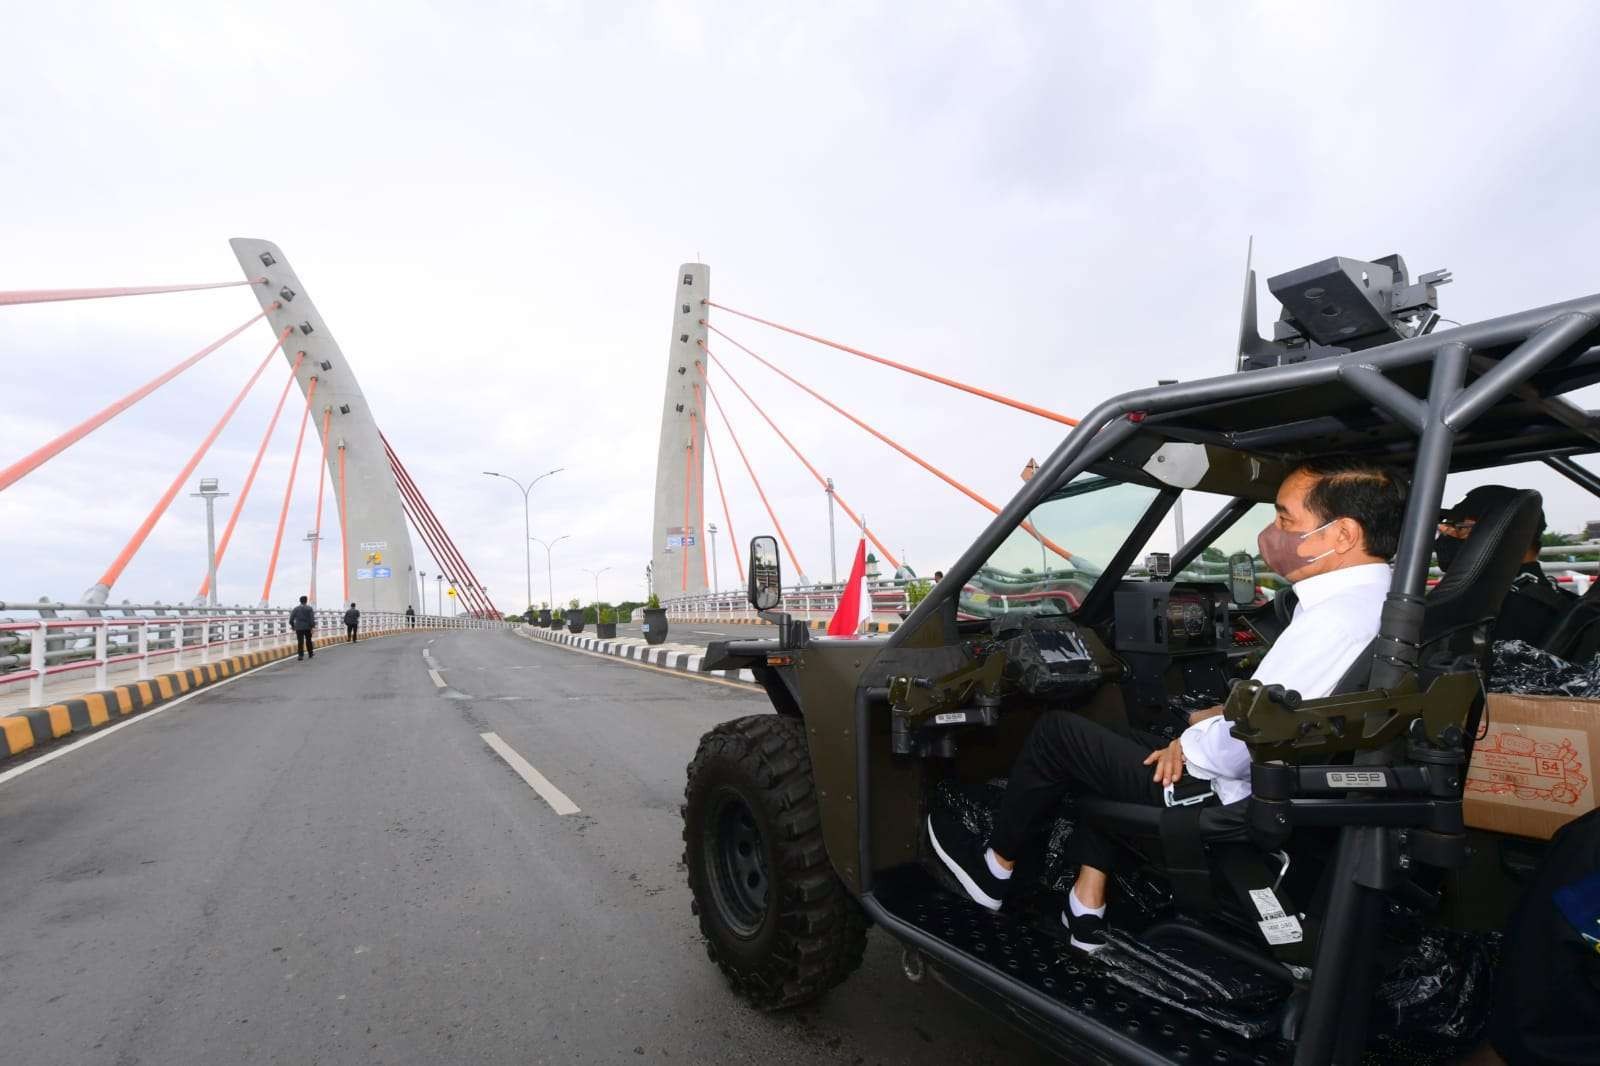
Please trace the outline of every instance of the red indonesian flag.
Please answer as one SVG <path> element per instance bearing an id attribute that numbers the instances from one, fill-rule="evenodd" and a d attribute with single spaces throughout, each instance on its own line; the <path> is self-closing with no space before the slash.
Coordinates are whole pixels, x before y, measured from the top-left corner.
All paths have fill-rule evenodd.
<path id="1" fill-rule="evenodd" d="M 828 636 L 845 637 L 858 635 L 864 632 L 872 614 L 871 596 L 866 586 L 866 540 L 863 535 L 858 545 L 851 571 L 835 612 L 827 628 Z"/>

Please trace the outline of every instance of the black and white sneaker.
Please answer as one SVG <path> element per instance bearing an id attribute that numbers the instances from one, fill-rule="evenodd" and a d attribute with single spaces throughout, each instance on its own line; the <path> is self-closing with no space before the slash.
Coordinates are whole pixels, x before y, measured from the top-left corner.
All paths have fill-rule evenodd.
<path id="1" fill-rule="evenodd" d="M 1109 944 L 1105 932 L 1105 920 L 1103 916 L 1089 913 L 1078 915 L 1071 915 L 1070 908 L 1061 912 L 1061 921 L 1070 931 L 1070 943 L 1072 947 L 1087 954 L 1093 954 L 1105 948 Z"/>
<path id="2" fill-rule="evenodd" d="M 968 831 L 956 817 L 940 812 L 928 817 L 928 833 L 934 852 L 974 902 L 992 911 L 997 911 L 1001 908 L 1009 881 L 996 877 L 990 870 L 986 857 L 986 843 Z"/>

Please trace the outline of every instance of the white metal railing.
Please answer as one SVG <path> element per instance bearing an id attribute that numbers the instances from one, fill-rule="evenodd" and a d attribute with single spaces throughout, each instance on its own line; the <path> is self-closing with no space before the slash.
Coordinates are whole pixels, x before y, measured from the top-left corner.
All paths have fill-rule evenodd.
<path id="1" fill-rule="evenodd" d="M 51 602 L 26 603 L 0 600 L 0 694 L 16 691 L 13 687 L 27 683 L 29 704 L 42 704 L 46 681 L 92 673 L 92 690 L 106 688 L 111 669 L 131 669 L 140 681 L 152 677 L 152 665 L 173 671 L 237 654 L 294 644 L 288 608 L 184 607 L 157 605 L 105 605 Z M 420 615 L 409 621 L 402 612 L 361 612 L 360 633 L 373 634 L 408 628 L 479 629 L 508 627 L 508 623 L 465 616 Z M 315 610 L 318 634 L 344 634 L 342 609 Z M 33 613 L 33 618 L 15 618 L 18 613 Z"/>
<path id="2" fill-rule="evenodd" d="M 758 621 L 758 615 L 748 601 L 745 589 L 663 600 L 669 619 L 701 618 L 716 621 Z M 781 609 L 798 618 L 809 620 L 826 620 L 834 614 L 843 591 L 842 586 L 812 586 L 784 588 Z M 884 584 L 871 587 L 873 614 L 881 620 L 894 620 L 908 610 L 905 586 L 898 584 Z"/>

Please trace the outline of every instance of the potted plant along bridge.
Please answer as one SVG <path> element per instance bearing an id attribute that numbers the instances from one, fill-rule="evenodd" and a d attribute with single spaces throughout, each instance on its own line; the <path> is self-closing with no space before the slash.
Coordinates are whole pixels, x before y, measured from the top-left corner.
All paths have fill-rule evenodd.
<path id="1" fill-rule="evenodd" d="M 552 623 L 552 612 L 548 603 L 541 602 L 537 624 L 542 627 L 549 628 Z"/>
<path id="2" fill-rule="evenodd" d="M 659 597 L 652 592 L 642 612 L 642 631 L 648 645 L 658 645 L 665 642 L 668 631 L 667 611 L 660 606 Z"/>
<path id="3" fill-rule="evenodd" d="M 601 638 L 608 639 L 616 637 L 617 620 L 615 611 L 608 605 L 604 603 L 596 603 L 596 635 Z"/>
<path id="4" fill-rule="evenodd" d="M 585 624 L 585 616 L 578 599 L 574 598 L 569 603 L 565 616 L 568 631 L 575 634 L 583 631 Z"/>

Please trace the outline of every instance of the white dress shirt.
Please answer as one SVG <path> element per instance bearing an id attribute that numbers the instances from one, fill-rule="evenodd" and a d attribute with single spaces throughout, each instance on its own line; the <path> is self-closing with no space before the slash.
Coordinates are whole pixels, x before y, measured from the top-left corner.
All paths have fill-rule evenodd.
<path id="1" fill-rule="evenodd" d="M 1347 567 L 1306 578 L 1293 586 L 1299 600 L 1292 620 L 1262 660 L 1252 677 L 1264 684 L 1280 684 L 1307 699 L 1326 697 L 1378 632 L 1382 606 L 1391 585 L 1392 570 L 1382 563 Z M 1232 803 L 1250 795 L 1250 755 L 1246 744 L 1230 735 L 1231 722 L 1219 714 L 1190 727 L 1180 737 L 1187 772 L 1211 781 L 1222 803 Z"/>

